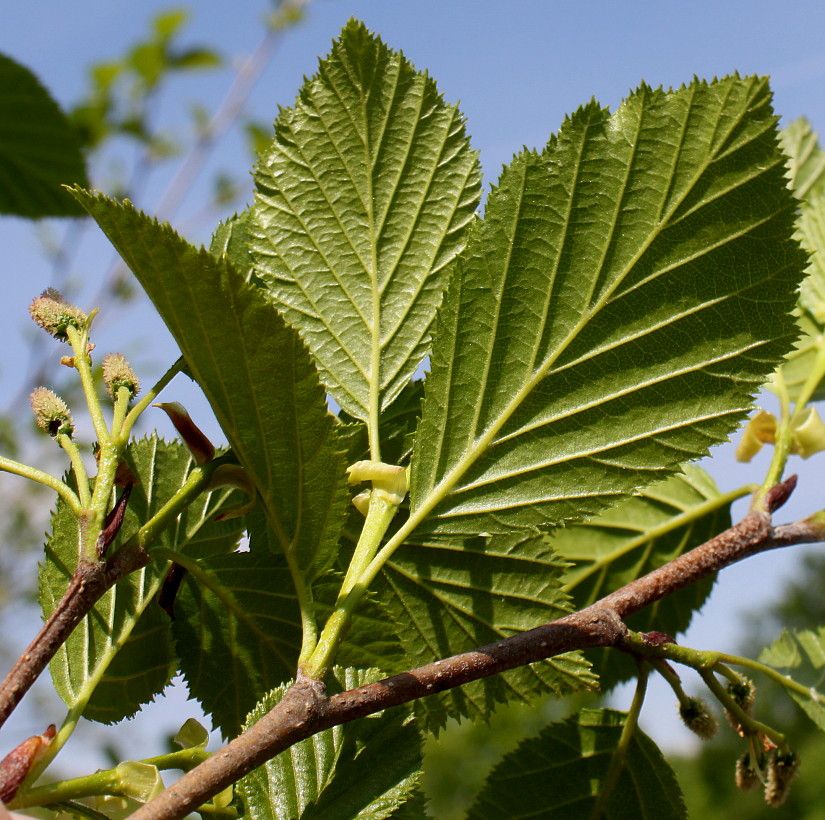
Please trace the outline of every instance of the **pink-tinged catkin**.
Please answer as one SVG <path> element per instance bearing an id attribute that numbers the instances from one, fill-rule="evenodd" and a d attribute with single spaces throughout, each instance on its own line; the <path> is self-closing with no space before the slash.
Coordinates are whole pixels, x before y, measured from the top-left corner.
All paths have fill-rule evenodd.
<path id="1" fill-rule="evenodd" d="M 83 328 L 88 320 L 86 314 L 79 308 L 66 301 L 58 291 L 52 288 L 47 288 L 40 296 L 35 298 L 29 307 L 30 314 L 35 323 L 56 338 L 65 342 L 67 338 L 67 331 L 70 326 L 79 330 Z"/>
<path id="2" fill-rule="evenodd" d="M 140 389 L 140 382 L 125 357 L 119 353 L 110 353 L 105 356 L 102 362 L 102 370 L 104 383 L 109 394 L 112 398 L 116 398 L 119 388 L 126 387 L 132 399 L 137 395 Z"/>

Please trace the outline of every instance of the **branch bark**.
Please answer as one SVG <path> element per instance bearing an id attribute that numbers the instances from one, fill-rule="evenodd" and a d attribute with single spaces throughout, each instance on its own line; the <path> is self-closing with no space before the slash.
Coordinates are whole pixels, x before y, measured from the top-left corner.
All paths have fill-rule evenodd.
<path id="1" fill-rule="evenodd" d="M 33 641 L 12 668 L 0 686 L 0 728 L 2 726 L 76 626 L 94 606 L 97 601 L 120 579 L 148 564 L 151 558 L 142 547 L 135 545 L 130 548 L 124 547 L 107 561 L 92 562 L 83 560 L 77 566 L 62 598 Z"/>
<path id="2" fill-rule="evenodd" d="M 132 815 L 133 820 L 175 820 L 183 817 L 223 789 L 290 746 L 321 731 L 385 709 L 572 650 L 619 645 L 628 631 L 622 619 L 718 570 L 757 553 L 801 543 L 812 543 L 825 539 L 825 523 L 808 520 L 774 528 L 769 514 L 783 502 L 793 487 L 790 479 L 768 504 L 769 511 L 754 511 L 724 533 L 582 610 L 507 639 L 447 658 L 328 698 L 321 682 L 301 677 L 268 714 L 225 747 Z"/>

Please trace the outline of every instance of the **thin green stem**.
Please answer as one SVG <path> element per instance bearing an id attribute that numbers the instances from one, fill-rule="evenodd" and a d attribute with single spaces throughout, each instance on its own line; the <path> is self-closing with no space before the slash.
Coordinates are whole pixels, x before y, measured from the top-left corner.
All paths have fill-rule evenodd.
<path id="1" fill-rule="evenodd" d="M 121 431 L 127 414 L 129 403 L 131 399 L 131 393 L 128 388 L 121 386 L 118 390 L 114 400 L 112 424 L 111 425 L 111 435 L 113 440 L 122 439 Z"/>
<path id="2" fill-rule="evenodd" d="M 766 736 L 778 746 L 782 748 L 787 748 L 787 742 L 784 735 L 775 730 L 771 727 L 754 719 L 751 715 L 747 714 L 720 683 L 711 669 L 700 669 L 699 673 L 705 683 L 713 694 L 726 710 L 736 721 L 740 725 L 743 732 L 749 735 L 760 733 Z"/>
<path id="3" fill-rule="evenodd" d="M 764 509 L 765 498 L 769 490 L 780 481 L 793 445 L 793 433 L 819 384 L 825 379 L 825 340 L 820 340 L 814 362 L 808 375 L 796 398 L 792 413 L 790 407 L 790 398 L 781 367 L 777 369 L 774 375 L 774 387 L 780 403 L 780 416 L 775 435 L 774 454 L 763 484 L 758 493 L 755 494 L 752 509 Z"/>
<path id="4" fill-rule="evenodd" d="M 230 452 L 207 463 L 193 468 L 184 483 L 176 493 L 138 531 L 129 541 L 139 546 L 150 551 L 154 557 L 155 551 L 148 548 L 169 525 L 176 519 L 179 514 L 201 494 L 207 490 L 213 474 L 221 465 L 228 463 L 236 463 Z"/>
<path id="5" fill-rule="evenodd" d="M 56 438 L 59 444 L 69 456 L 74 474 L 81 505 L 85 508 L 90 507 L 91 499 L 88 475 L 78 447 L 68 435 L 62 434 Z"/>
<path id="6" fill-rule="evenodd" d="M 665 680 L 674 692 L 681 707 L 686 707 L 689 703 L 689 698 L 682 687 L 681 682 L 677 674 L 663 658 L 653 658 L 649 661 L 653 667 Z"/>
<path id="7" fill-rule="evenodd" d="M 24 477 L 37 482 L 55 491 L 68 503 L 75 515 L 80 515 L 84 507 L 77 495 L 69 486 L 55 476 L 25 464 L 0 456 L 0 471 L 6 472 Z"/>
<path id="8" fill-rule="evenodd" d="M 390 524 L 398 509 L 398 503 L 394 503 L 380 492 L 374 489 L 370 498 L 370 502 L 363 529 L 338 596 L 335 610 L 326 623 L 316 646 L 303 670 L 308 677 L 322 679 L 333 662 L 344 633 L 355 609 L 368 587 L 361 580 L 371 563 Z"/>
<path id="9" fill-rule="evenodd" d="M 120 437 L 128 439 L 132 429 L 136 421 L 143 411 L 149 407 L 159 394 L 177 374 L 181 372 L 185 366 L 184 357 L 180 357 L 142 398 L 131 409 L 126 416 L 119 432 Z"/>
<path id="10" fill-rule="evenodd" d="M 14 808 L 22 808 L 45 805 L 97 795 L 118 795 L 123 793 L 123 775 L 115 768 L 34 788 L 15 797 L 10 806 Z M 147 759 L 139 762 L 154 766 L 160 770 L 179 769 L 187 771 L 193 768 L 211 756 L 202 747 L 190 748 Z"/>
<path id="11" fill-rule="evenodd" d="M 590 820 L 599 820 L 605 810 L 609 799 L 624 765 L 630 745 L 637 728 L 639 715 L 644 702 L 649 674 L 649 666 L 646 661 L 639 660 L 638 665 L 638 677 L 633 699 L 625 721 L 619 741 L 612 755 L 609 767 L 601 786 L 596 803 L 591 814 Z"/>
<path id="12" fill-rule="evenodd" d="M 787 690 L 803 696 L 812 699 L 812 692 L 810 688 L 806 687 L 789 677 L 766 665 L 754 660 L 748 658 L 731 655 L 720 652 L 716 653 L 719 663 L 745 667 L 760 673 L 782 686 Z"/>
<path id="13" fill-rule="evenodd" d="M 82 333 L 70 325 L 65 332 L 73 349 L 74 355 L 74 366 L 78 372 L 85 399 L 98 441 L 102 443 L 110 438 L 100 401 L 97 394 L 91 367 L 91 360 L 87 351 L 88 340 L 88 326 Z"/>

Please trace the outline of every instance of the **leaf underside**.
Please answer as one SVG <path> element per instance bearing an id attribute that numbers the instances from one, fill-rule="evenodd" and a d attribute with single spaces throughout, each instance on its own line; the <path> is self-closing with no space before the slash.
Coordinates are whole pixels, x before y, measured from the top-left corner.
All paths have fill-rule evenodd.
<path id="1" fill-rule="evenodd" d="M 627 499 L 602 514 L 554 532 L 546 538 L 562 558 L 572 563 L 565 576 L 566 591 L 572 596 L 575 609 L 585 608 L 611 592 L 669 562 L 727 529 L 731 525 L 730 502 L 720 501 L 720 494 L 712 478 L 702 468 L 686 464 L 684 475 L 673 476 L 642 491 L 639 496 Z M 687 629 L 693 615 L 706 601 L 715 580 L 712 576 L 664 598 L 627 619 L 628 627 L 637 632 L 660 631 L 674 636 Z M 614 650 L 602 650 L 596 667 L 603 689 L 635 674 L 635 664 Z"/>
<path id="2" fill-rule="evenodd" d="M 727 437 L 751 404 L 751 397 L 792 343 L 795 325 L 789 316 L 806 260 L 792 236 L 795 204 L 786 184 L 767 83 L 764 79 L 732 77 L 666 92 L 642 86 L 613 115 L 593 102 L 571 116 L 542 152 L 527 151 L 517 156 L 489 197 L 483 222 L 473 232 L 441 309 L 412 466 L 410 509 L 420 532 L 447 533 L 499 532 L 514 527 L 546 527 L 592 514 L 693 459 Z"/>
<path id="3" fill-rule="evenodd" d="M 416 667 L 453 654 L 488 644 L 556 619 L 571 612 L 570 602 L 561 585 L 565 565 L 540 537 L 513 535 L 446 540 L 428 539 L 404 545 L 385 566 L 379 591 L 397 622 L 404 626 L 398 635 L 404 652 L 404 668 Z M 581 654 L 575 651 L 416 701 L 416 710 L 428 730 L 439 730 L 450 716 L 487 720 L 498 703 L 513 701 L 531 702 L 548 693 L 560 695 L 596 686 L 597 681 Z"/>
<path id="4" fill-rule="evenodd" d="M 556 820 L 576 820 L 590 817 L 618 742 L 626 716 L 613 710 L 582 710 L 579 714 L 564 722 L 548 726 L 538 736 L 526 740 L 496 766 L 467 816 L 468 820 L 515 820 L 538 817 Z M 674 773 L 653 742 L 637 728 L 629 745 L 624 766 L 600 817 L 612 820 L 631 818 L 638 820 L 681 820 L 687 816 L 683 798 Z"/>
<path id="5" fill-rule="evenodd" d="M 132 715 L 165 687 L 174 669 L 175 654 L 172 645 L 169 618 L 155 600 L 168 571 L 168 562 L 155 562 L 127 576 L 105 594 L 57 652 L 50 665 L 54 686 L 69 708 L 89 698 L 83 716 L 99 722 L 113 723 Z M 131 444 L 126 456 L 137 483 L 132 491 L 122 530 L 109 550 L 114 551 L 181 488 L 193 463 L 189 452 L 181 443 L 166 443 L 154 436 Z M 194 555 L 232 550 L 237 543 L 243 528 L 239 521 L 214 522 L 215 515 L 239 503 L 226 489 L 200 495 L 161 537 L 162 545 Z M 53 521 L 53 531 L 46 547 L 46 559 L 40 574 L 40 600 L 45 618 L 54 610 L 78 561 L 78 539 L 76 522 L 70 510 L 60 500 Z"/>
<path id="6" fill-rule="evenodd" d="M 373 425 L 379 412 L 390 405 L 428 352 L 430 328 L 447 282 L 447 266 L 461 250 L 480 198 L 480 176 L 476 154 L 471 150 L 458 109 L 444 103 L 433 81 L 355 20 L 347 24 L 316 75 L 305 83 L 295 107 L 280 111 L 272 144 L 261 159 L 256 174 L 257 194 L 248 223 L 256 271 L 312 351 L 327 389 L 346 412 Z"/>
<path id="7" fill-rule="evenodd" d="M 814 366 L 815 360 L 825 346 L 825 153 L 818 144 L 818 136 L 805 120 L 798 120 L 781 133 L 783 146 L 790 159 L 791 188 L 800 199 L 797 236 L 803 248 L 811 255 L 807 275 L 801 284 L 796 317 L 802 334 L 781 366 L 781 373 L 789 398 L 796 401 Z M 825 399 L 825 383 L 820 383 L 812 395 L 813 402 Z"/>
<path id="8" fill-rule="evenodd" d="M 253 820 L 378 820 L 403 815 L 395 813 L 411 798 L 420 801 L 417 785 L 421 763 L 420 741 L 408 711 L 397 708 L 321 732 L 291 747 L 238 782 L 236 789 L 246 816 Z M 330 684 L 331 692 L 348 690 L 369 682 L 377 677 L 375 672 L 336 668 Z M 283 687 L 269 694 L 249 716 L 248 724 L 254 723 L 279 701 L 285 691 Z"/>
<path id="9" fill-rule="evenodd" d="M 820 730 L 825 731 L 825 626 L 814 630 L 784 631 L 776 641 L 760 653 L 759 662 L 778 669 L 799 683 L 809 688 L 809 696 L 804 696 L 793 690 L 788 690 L 789 694 Z"/>

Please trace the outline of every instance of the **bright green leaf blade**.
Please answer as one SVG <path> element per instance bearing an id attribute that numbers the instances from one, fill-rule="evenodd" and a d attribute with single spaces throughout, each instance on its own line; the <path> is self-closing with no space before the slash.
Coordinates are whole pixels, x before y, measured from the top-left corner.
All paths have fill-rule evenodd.
<path id="1" fill-rule="evenodd" d="M 819 145 L 818 135 L 812 128 L 811 124 L 804 118 L 799 118 L 779 133 L 782 148 L 789 160 L 788 164 L 790 181 L 790 185 L 799 198 L 805 200 L 825 193 L 825 153 Z"/>
<path id="2" fill-rule="evenodd" d="M 446 267 L 463 247 L 465 234 L 480 200 L 480 177 L 476 154 L 470 149 L 460 112 L 444 103 L 431 78 L 416 71 L 402 55 L 389 49 L 360 23 L 349 22 L 316 75 L 305 84 L 295 107 L 280 112 L 274 138 L 257 171 L 258 196 L 252 210 L 256 270 L 312 350 L 328 390 L 348 413 L 375 426 L 379 412 L 389 405 L 429 351 L 430 327 L 446 284 Z"/>
<path id="3" fill-rule="evenodd" d="M 391 709 L 320 733 L 293 746 L 240 780 L 236 789 L 244 809 L 244 816 L 254 820 L 381 820 L 402 815 L 395 813 L 416 792 L 421 763 L 420 741 L 413 721 L 406 709 Z M 376 679 L 376 675 L 365 671 L 336 669 L 331 691 L 344 691 Z M 279 701 L 285 691 L 283 687 L 269 694 L 255 709 L 249 718 L 249 725 L 259 719 Z"/>
<path id="4" fill-rule="evenodd" d="M 165 687 L 172 671 L 175 656 L 172 648 L 169 618 L 155 601 L 168 571 L 168 562 L 155 562 L 123 579 L 101 599 L 56 653 L 50 667 L 55 688 L 70 708 L 89 700 L 83 716 L 104 723 L 113 723 L 130 716 Z M 132 492 L 122 530 L 110 549 L 115 549 L 163 506 L 183 484 L 193 464 L 190 454 L 181 443 L 166 443 L 154 437 L 131 444 L 127 455 L 132 470 L 138 480 Z M 242 524 L 238 521 L 214 522 L 215 515 L 238 504 L 238 498 L 225 489 L 201 495 L 160 538 L 164 546 L 197 556 L 204 551 L 231 550 L 241 536 Z M 67 506 L 60 501 L 53 519 L 53 531 L 46 548 L 46 559 L 40 574 L 40 599 L 44 617 L 48 617 L 62 596 L 78 560 L 77 523 Z"/>
<path id="5" fill-rule="evenodd" d="M 335 560 L 339 535 L 349 502 L 344 463 L 336 439 L 333 417 L 327 411 L 324 393 L 309 355 L 294 330 L 286 325 L 261 288 L 244 281 L 244 277 L 225 261 L 188 244 L 166 225 L 161 225 L 129 206 L 77 190 L 75 196 L 93 216 L 140 281 L 175 338 L 194 377 L 204 391 L 234 451 L 260 492 L 270 524 L 278 536 L 280 547 L 296 565 L 307 582 L 324 573 Z"/>
<path id="6" fill-rule="evenodd" d="M 825 731 L 825 626 L 814 630 L 803 630 L 790 633 L 786 629 L 776 641 L 760 653 L 759 662 L 780 670 L 788 677 L 808 688 L 808 693 L 804 695 L 792 689 L 787 690 L 790 695 L 821 731 Z"/>
<path id="7" fill-rule="evenodd" d="M 301 644 L 301 618 L 288 570 L 282 554 L 260 548 L 262 522 L 252 519 L 252 551 L 211 558 L 201 563 L 196 576 L 188 575 L 176 599 L 173 629 L 181 670 L 191 692 L 227 738 L 238 733 L 251 709 L 265 693 L 295 676 Z M 373 600 L 367 599 L 356 614 L 351 628 L 339 652 L 341 662 L 359 666 L 391 668 L 398 664 L 399 650 L 392 627 L 385 614 Z M 341 579 L 334 575 L 315 584 L 316 605 L 321 616 L 331 614 Z"/>
<path id="8" fill-rule="evenodd" d="M 76 134 L 61 110 L 33 73 L 7 56 L 0 54 L 0 212 L 33 218 L 56 216 L 81 216 L 85 213 L 61 186 L 68 184 L 88 185 L 84 161 Z"/>
<path id="9" fill-rule="evenodd" d="M 421 530 L 438 533 L 500 531 L 516 526 L 546 527 L 594 513 L 724 441 L 751 404 L 751 395 L 791 345 L 794 329 L 790 313 L 806 259 L 792 238 L 795 202 L 787 188 L 766 81 L 735 77 L 667 92 L 641 87 L 612 116 L 593 102 L 568 119 L 543 153 L 525 152 L 514 160 L 489 198 L 483 223 L 474 231 L 441 310 L 412 467 L 411 514 Z"/>
<path id="10" fill-rule="evenodd" d="M 405 654 L 404 667 L 414 667 L 505 638 L 568 614 L 572 609 L 561 584 L 565 565 L 540 537 L 499 536 L 448 541 L 425 539 L 405 545 L 384 568 L 383 575 L 389 591 L 380 597 L 387 601 L 395 620 L 403 626 L 399 636 Z M 415 704 L 429 729 L 438 730 L 450 716 L 487 719 L 497 704 L 510 700 L 530 702 L 547 693 L 565 694 L 597 685 L 588 664 L 579 653 L 569 653 L 420 700 Z"/>
<path id="11" fill-rule="evenodd" d="M 610 710 L 583 710 L 577 716 L 546 728 L 536 737 L 526 740 L 496 766 L 467 816 L 468 820 L 539 818 L 543 820 L 578 820 L 590 817 L 601 789 L 626 717 L 623 713 Z M 683 798 L 674 773 L 652 740 L 637 729 L 629 745 L 625 763 L 601 817 L 607 820 L 681 820 L 687 816 Z"/>
<path id="12" fill-rule="evenodd" d="M 609 593 L 642 576 L 726 530 L 731 524 L 730 505 L 743 491 L 721 496 L 711 476 L 699 467 L 686 465 L 684 475 L 673 476 L 646 489 L 638 496 L 627 499 L 602 514 L 554 532 L 546 538 L 558 552 L 560 557 L 573 563 L 565 577 L 567 591 L 571 594 L 576 610 L 590 605 Z M 629 628 L 642 632 L 654 630 L 676 635 L 688 628 L 693 614 L 705 603 L 716 576 L 692 585 L 659 601 L 627 619 Z M 635 664 L 613 649 L 601 652 L 596 666 L 603 688 L 608 688 L 620 679 L 626 679 L 635 673 Z"/>

